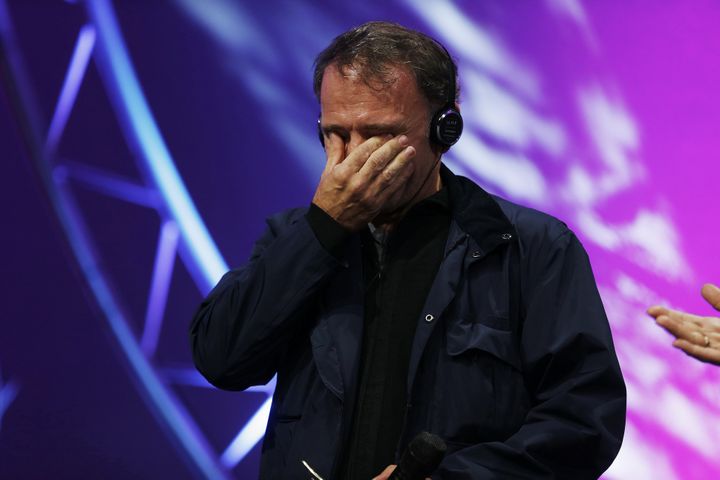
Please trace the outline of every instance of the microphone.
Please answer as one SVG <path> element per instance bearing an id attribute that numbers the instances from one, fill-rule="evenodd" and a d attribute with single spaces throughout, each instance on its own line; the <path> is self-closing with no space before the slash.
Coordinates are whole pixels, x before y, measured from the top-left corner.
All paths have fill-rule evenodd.
<path id="1" fill-rule="evenodd" d="M 442 460 L 445 454 L 447 449 L 446 445 L 442 439 L 436 435 L 426 432 L 422 432 L 414 437 L 403 454 L 397 467 L 390 476 L 388 480 L 424 480 L 435 470 Z"/>

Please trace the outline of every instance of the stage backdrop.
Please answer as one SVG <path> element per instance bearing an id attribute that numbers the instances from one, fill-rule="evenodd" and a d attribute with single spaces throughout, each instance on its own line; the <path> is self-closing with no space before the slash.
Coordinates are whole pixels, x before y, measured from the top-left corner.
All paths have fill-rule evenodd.
<path id="1" fill-rule="evenodd" d="M 458 61 L 465 134 L 443 159 L 454 172 L 470 177 L 491 192 L 560 217 L 579 235 L 589 253 L 611 324 L 628 391 L 628 419 L 623 449 L 604 479 L 708 479 L 720 476 L 720 370 L 692 360 L 670 347 L 671 340 L 643 311 L 656 302 L 710 315 L 698 292 L 703 281 L 720 281 L 717 256 L 720 129 L 720 3 L 713 0 L 516 1 L 300 1 L 243 2 L 239 0 L 118 1 L 0 0 L 3 76 L 0 115 L 0 197 L 2 216 L 0 375 L 0 478 L 255 478 L 273 384 L 234 394 L 213 389 L 192 368 L 187 329 L 195 307 L 228 267 L 242 265 L 271 212 L 309 203 L 325 159 L 315 132 L 319 108 L 310 88 L 313 57 L 338 33 L 369 20 L 391 20 L 424 31 L 445 44 Z"/>

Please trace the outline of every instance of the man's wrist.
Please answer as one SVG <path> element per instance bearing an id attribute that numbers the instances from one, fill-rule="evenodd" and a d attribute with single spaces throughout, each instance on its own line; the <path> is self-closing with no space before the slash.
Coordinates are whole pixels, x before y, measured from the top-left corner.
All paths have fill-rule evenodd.
<path id="1" fill-rule="evenodd" d="M 314 234 L 323 247 L 330 253 L 337 258 L 341 258 L 343 253 L 343 249 L 347 239 L 351 236 L 352 232 L 344 227 L 321 208 L 312 202 L 307 213 L 306 218 Z"/>

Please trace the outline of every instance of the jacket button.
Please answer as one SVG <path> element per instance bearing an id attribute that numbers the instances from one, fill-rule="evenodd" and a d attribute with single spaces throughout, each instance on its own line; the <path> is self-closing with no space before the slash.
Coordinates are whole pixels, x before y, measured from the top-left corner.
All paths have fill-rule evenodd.
<path id="1" fill-rule="evenodd" d="M 504 240 L 508 240 L 512 238 L 512 235 L 508 233 L 505 233 L 500 237 Z"/>
<path id="2" fill-rule="evenodd" d="M 481 252 L 480 251 L 476 251 L 472 253 L 472 257 L 475 258 L 479 258 L 481 256 Z"/>
<path id="3" fill-rule="evenodd" d="M 425 317 L 425 321 L 428 322 L 432 322 L 434 320 L 434 316 L 431 314 L 427 314 Z"/>

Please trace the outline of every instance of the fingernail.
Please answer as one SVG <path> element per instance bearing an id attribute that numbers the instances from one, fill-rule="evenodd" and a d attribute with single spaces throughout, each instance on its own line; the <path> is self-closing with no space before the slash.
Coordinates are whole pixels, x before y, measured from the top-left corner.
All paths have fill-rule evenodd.
<path id="1" fill-rule="evenodd" d="M 406 146 L 408 141 L 408 139 L 406 135 L 401 135 L 398 139 L 399 144 L 402 146 Z"/>
<path id="2" fill-rule="evenodd" d="M 411 146 L 408 146 L 406 149 L 408 155 L 410 156 L 414 156 L 416 152 L 415 148 Z"/>

